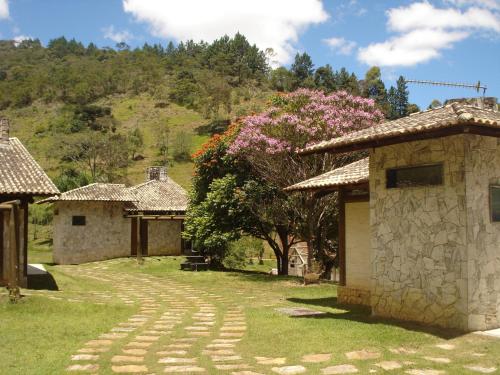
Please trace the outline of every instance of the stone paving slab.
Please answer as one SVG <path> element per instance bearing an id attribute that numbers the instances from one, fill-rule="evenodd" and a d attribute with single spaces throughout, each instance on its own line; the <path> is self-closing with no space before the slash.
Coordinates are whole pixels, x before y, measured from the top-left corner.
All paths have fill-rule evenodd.
<path id="1" fill-rule="evenodd" d="M 302 362 L 309 363 L 318 363 L 328 361 L 332 358 L 332 354 L 328 353 L 321 353 L 319 354 L 314 354 L 304 355 L 302 358 Z"/>
<path id="2" fill-rule="evenodd" d="M 142 365 L 121 365 L 119 366 L 112 366 L 112 371 L 116 373 L 144 373 L 148 372 L 148 368 L 146 366 Z"/>
<path id="3" fill-rule="evenodd" d="M 71 358 L 72 361 L 96 361 L 99 359 L 99 355 L 87 354 L 79 354 L 75 355 L 72 355 Z"/>
<path id="4" fill-rule="evenodd" d="M 464 368 L 474 372 L 483 373 L 485 374 L 494 373 L 498 370 L 497 369 L 496 367 L 487 367 L 480 365 L 465 365 Z"/>
<path id="5" fill-rule="evenodd" d="M 306 368 L 302 366 L 298 365 L 293 365 L 295 366 L 274 367 L 273 366 L 272 371 L 280 375 L 292 375 L 304 373 L 306 372 Z"/>
<path id="6" fill-rule="evenodd" d="M 282 357 L 277 358 L 269 357 L 255 357 L 256 360 L 258 364 L 269 365 L 284 365 L 286 362 L 286 358 Z"/>
<path id="7" fill-rule="evenodd" d="M 86 364 L 82 365 L 78 364 L 79 365 L 72 365 L 66 368 L 68 369 L 65 370 L 72 372 L 89 372 L 98 371 L 99 369 L 99 365 L 95 364 Z"/>
<path id="8" fill-rule="evenodd" d="M 144 357 L 140 356 L 122 355 L 116 355 L 112 357 L 111 362 L 114 363 L 139 363 L 144 361 Z"/>
<path id="9" fill-rule="evenodd" d="M 196 373 L 205 372 L 207 371 L 203 368 L 196 366 L 167 366 L 164 370 L 165 373 L 185 373 L 187 374 L 192 373 Z"/>
<path id="10" fill-rule="evenodd" d="M 331 366 L 321 369 L 321 374 L 325 375 L 329 375 L 346 374 L 358 373 L 359 371 L 354 365 L 346 364 L 341 364 L 343 365 L 339 365 Z"/>

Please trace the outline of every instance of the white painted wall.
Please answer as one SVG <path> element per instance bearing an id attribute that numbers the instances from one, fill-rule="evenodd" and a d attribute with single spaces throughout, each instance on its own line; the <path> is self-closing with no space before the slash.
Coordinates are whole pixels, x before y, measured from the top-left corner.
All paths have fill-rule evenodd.
<path id="1" fill-rule="evenodd" d="M 371 286 L 371 274 L 372 270 L 371 261 L 370 230 L 370 211 L 369 202 L 354 202 L 345 204 L 346 252 L 346 286 L 350 288 L 370 290 Z"/>

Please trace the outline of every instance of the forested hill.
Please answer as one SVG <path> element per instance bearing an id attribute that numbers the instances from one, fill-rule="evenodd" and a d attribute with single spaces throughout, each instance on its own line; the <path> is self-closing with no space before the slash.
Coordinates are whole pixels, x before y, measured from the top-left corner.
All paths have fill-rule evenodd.
<path id="1" fill-rule="evenodd" d="M 362 81 L 343 68 L 335 72 L 329 65 L 316 68 L 307 53 L 297 55 L 291 68 L 271 69 L 272 51 L 263 51 L 248 42 L 244 36 L 238 34 L 231 38 L 226 36 L 211 43 L 189 41 L 175 45 L 170 43 L 166 46 L 145 44 L 142 48 L 132 49 L 122 42 L 114 48 L 98 48 L 92 43 L 86 46 L 77 41 L 58 37 L 44 46 L 37 40 L 0 41 L 0 116 L 8 116 L 12 125 L 12 135 L 20 138 L 63 190 L 94 181 L 103 181 L 136 183 L 142 180 L 144 169 L 150 165 L 165 164 L 169 166 L 169 174 L 183 185 L 189 186 L 192 167 L 190 156 L 211 134 L 222 131 L 232 118 L 262 110 L 270 94 L 275 91 L 290 91 L 300 87 L 317 88 L 328 92 L 343 89 L 356 94 L 374 98 L 388 117 L 398 117 L 409 110 L 405 85 L 386 90 L 377 67 L 370 69 Z"/>

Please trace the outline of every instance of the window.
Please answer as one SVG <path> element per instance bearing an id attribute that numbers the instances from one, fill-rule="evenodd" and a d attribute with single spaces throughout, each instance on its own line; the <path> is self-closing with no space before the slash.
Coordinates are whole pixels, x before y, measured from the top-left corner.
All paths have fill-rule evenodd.
<path id="1" fill-rule="evenodd" d="M 491 217 L 491 221 L 494 222 L 500 222 L 500 186 L 490 186 L 490 201 Z"/>
<path id="2" fill-rule="evenodd" d="M 443 183 L 443 164 L 437 164 L 435 165 L 430 165 L 400 168 L 388 169 L 386 172 L 386 188 L 399 188 L 423 186 L 442 185 Z"/>
<path id="3" fill-rule="evenodd" d="M 86 217 L 84 216 L 72 216 L 72 225 L 75 226 L 85 226 L 86 224 Z"/>

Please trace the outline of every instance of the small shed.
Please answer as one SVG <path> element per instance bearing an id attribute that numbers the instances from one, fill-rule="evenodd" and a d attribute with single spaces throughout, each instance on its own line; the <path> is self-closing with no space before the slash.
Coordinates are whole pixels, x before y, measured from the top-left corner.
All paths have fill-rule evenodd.
<path id="1" fill-rule="evenodd" d="M 292 276 L 297 276 L 302 277 L 304 276 L 308 261 L 308 250 L 306 242 L 299 242 L 291 247 L 289 255 L 289 259 L 288 274 Z"/>
<path id="2" fill-rule="evenodd" d="M 166 169 L 162 167 L 149 167 L 147 174 L 148 182 L 131 187 L 121 184 L 95 183 L 63 193 L 59 196 L 48 198 L 44 202 L 54 202 L 54 262 L 60 264 L 77 264 L 120 257 L 144 255 L 181 255 L 184 243 L 181 236 L 188 199 L 186 191 L 166 175 Z"/>
<path id="3" fill-rule="evenodd" d="M 7 119 L 0 118 L 0 203 L 3 208 L 0 211 L 0 285 L 5 285 L 13 280 L 11 269 L 15 268 L 17 272 L 16 283 L 21 286 L 27 286 L 27 276 L 28 254 L 27 250 L 28 236 L 28 205 L 33 202 L 35 197 L 48 196 L 59 193 L 58 189 L 18 139 L 9 137 L 9 123 Z M 15 242 L 17 250 L 14 258 L 9 256 L 11 247 Z"/>

